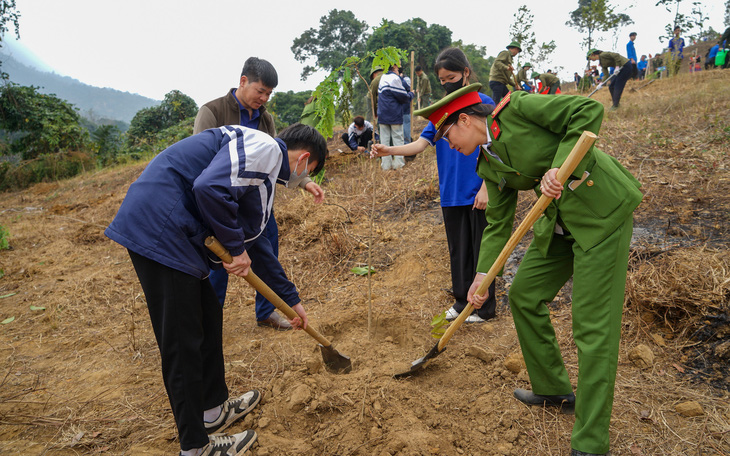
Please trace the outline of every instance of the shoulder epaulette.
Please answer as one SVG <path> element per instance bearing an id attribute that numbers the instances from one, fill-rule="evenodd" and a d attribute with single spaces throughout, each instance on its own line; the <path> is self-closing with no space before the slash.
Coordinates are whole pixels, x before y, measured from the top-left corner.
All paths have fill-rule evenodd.
<path id="1" fill-rule="evenodd" d="M 491 114 L 492 118 L 496 118 L 496 117 L 503 108 L 510 102 L 510 98 L 511 92 L 510 92 L 505 96 L 503 97 L 494 109 Z"/>

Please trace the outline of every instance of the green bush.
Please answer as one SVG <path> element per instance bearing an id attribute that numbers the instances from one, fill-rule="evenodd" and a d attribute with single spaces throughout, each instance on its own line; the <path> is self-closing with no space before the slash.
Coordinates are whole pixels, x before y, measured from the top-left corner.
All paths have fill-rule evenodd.
<path id="1" fill-rule="evenodd" d="M 0 164 L 0 191 L 23 189 L 36 183 L 53 181 L 70 178 L 84 171 L 95 167 L 95 159 L 87 153 L 74 151 L 75 152 L 64 152 L 53 154 L 44 154 L 32 160 L 26 160 L 16 164 L 11 164 L 7 162 Z"/>

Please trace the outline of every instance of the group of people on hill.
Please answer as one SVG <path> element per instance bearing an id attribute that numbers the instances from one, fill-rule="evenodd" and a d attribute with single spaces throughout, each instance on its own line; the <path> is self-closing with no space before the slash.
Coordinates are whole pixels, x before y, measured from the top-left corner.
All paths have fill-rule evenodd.
<path id="1" fill-rule="evenodd" d="M 350 148 L 380 159 L 383 170 L 403 167 L 403 159 L 435 146 L 440 198 L 450 260 L 453 301 L 445 316 L 452 321 L 471 304 L 474 310 L 464 321 L 479 324 L 496 316 L 495 282 L 489 283 L 484 294 L 477 294 L 488 271 L 509 239 L 515 218 L 519 191 L 530 190 L 553 199 L 534 227 L 534 237 L 511 284 L 508 299 L 532 388 L 514 390 L 514 397 L 526 405 L 552 407 L 575 415 L 570 455 L 607 455 L 629 245 L 632 231 L 632 213 L 642 199 L 638 181 L 615 159 L 592 146 L 565 183 L 558 180 L 558 170 L 584 130 L 598 135 L 605 110 L 600 102 L 583 96 L 545 96 L 533 94 L 529 79 L 539 79 L 548 94 L 559 94 L 560 81 L 549 72 L 539 74 L 527 63 L 514 75 L 513 57 L 522 50 L 519 43 L 513 41 L 497 57 L 490 73 L 491 97 L 483 93 L 464 51 L 454 46 L 440 51 L 432 71 L 447 95 L 432 104 L 430 81 L 419 66 L 414 91 L 396 63 L 386 69 L 374 68 L 370 76 L 376 126 L 358 115 L 341 138 Z M 306 329 L 309 319 L 296 289 L 278 260 L 278 231 L 273 209 L 276 184 L 307 190 L 319 204 L 326 192 L 309 177 L 323 169 L 328 155 L 326 140 L 305 119 L 277 133 L 266 103 L 279 80 L 275 68 L 266 60 L 250 57 L 245 63 L 237 86 L 201 107 L 194 123 L 194 135 L 172 145 L 155 157 L 132 185 L 105 234 L 126 248 L 144 292 L 161 356 L 162 375 L 179 434 L 181 456 L 243 455 L 259 437 L 252 430 L 226 435 L 220 433 L 252 411 L 262 397 L 257 389 L 229 398 L 222 347 L 222 319 L 228 275 L 246 276 L 252 270 L 298 314 L 291 321 L 280 316 L 263 296 L 256 296 L 255 314 L 259 326 L 279 330 Z M 547 306 L 572 276 L 573 338 L 578 348 L 579 370 L 575 392 L 563 362 Z M 634 66 L 632 61 L 593 49 L 588 58 L 620 69 L 611 93 L 619 95 Z M 421 107 L 414 113 L 430 121 L 416 140 L 404 141 L 405 108 L 415 98 Z M 207 251 L 204 240 L 213 235 L 231 254 L 230 262 L 222 261 Z"/>

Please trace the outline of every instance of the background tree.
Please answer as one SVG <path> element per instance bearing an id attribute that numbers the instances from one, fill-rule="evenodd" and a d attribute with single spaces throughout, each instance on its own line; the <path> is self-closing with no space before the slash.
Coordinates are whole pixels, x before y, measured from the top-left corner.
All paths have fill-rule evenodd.
<path id="1" fill-rule="evenodd" d="M 452 31 L 446 27 L 438 24 L 428 25 L 423 19 L 415 18 L 401 23 L 384 20 L 368 39 L 366 45 L 367 52 L 373 52 L 391 46 L 406 51 L 406 57 L 401 63 L 407 76 L 410 77 L 410 52 L 414 51 L 414 66 L 420 65 L 431 82 L 431 87 L 436 97 L 440 92 L 440 86 L 433 72 L 433 66 L 436 58 L 441 50 L 451 45 Z M 363 115 L 368 111 L 368 86 L 366 82 L 358 79 L 355 83 L 352 94 L 353 110 L 357 113 Z M 369 74 L 372 62 L 367 60 L 362 62 L 359 70 L 364 74 Z"/>
<path id="2" fill-rule="evenodd" d="M 566 25 L 576 28 L 579 32 L 588 34 L 583 40 L 586 50 L 595 47 L 596 43 L 595 34 L 599 32 L 604 32 L 622 25 L 627 25 L 634 22 L 627 14 L 621 13 L 615 13 L 615 7 L 611 5 L 605 0 L 578 0 L 578 8 L 570 13 L 570 20 L 566 22 Z"/>
<path id="3" fill-rule="evenodd" d="M 517 55 L 517 60 L 515 68 L 520 68 L 522 63 L 531 62 L 536 68 L 540 68 L 545 64 L 549 64 L 549 58 L 556 47 L 555 41 L 545 42 L 538 44 L 533 29 L 533 23 L 534 17 L 526 5 L 522 5 L 514 15 L 514 22 L 510 25 L 509 32 L 511 39 L 520 43 L 522 47 L 522 52 Z"/>
<path id="4" fill-rule="evenodd" d="M 16 4 L 15 0 L 0 0 L 0 47 L 2 47 L 1 41 L 8 30 L 8 25 L 9 23 L 14 25 L 15 33 L 17 38 L 20 38 L 19 31 L 19 21 L 20 15 L 16 9 Z M 8 80 L 8 74 L 4 72 L 0 72 L 0 78 L 4 80 Z"/>
<path id="5" fill-rule="evenodd" d="M 112 164 L 122 149 L 122 135 L 120 130 L 114 125 L 101 125 L 91 135 L 96 147 L 97 160 L 100 166 L 106 166 Z"/>
<path id="6" fill-rule="evenodd" d="M 155 134 L 159 133 L 160 131 L 173 126 L 196 115 L 198 110 L 197 106 L 194 100 L 190 97 L 177 90 L 173 90 L 164 96 L 165 97 L 161 104 L 157 106 L 143 109 L 137 112 L 131 122 L 127 135 L 127 141 L 128 145 L 136 145 L 154 138 Z"/>
<path id="7" fill-rule="evenodd" d="M 12 83 L 8 83 L 0 89 L 0 129 L 5 131 L 10 144 L 8 150 L 9 154 L 20 154 L 23 160 L 33 159 L 40 155 L 69 150 L 78 150 L 84 147 L 88 139 L 88 131 L 80 125 L 80 117 L 74 106 L 52 94 L 41 94 L 34 86 L 22 86 Z"/>
<path id="8" fill-rule="evenodd" d="M 367 36 L 368 26 L 366 22 L 358 20 L 351 11 L 333 9 L 327 15 L 320 18 L 320 25 L 319 29 L 310 28 L 294 40 L 291 50 L 296 60 L 303 63 L 312 58 L 316 60 L 316 66 L 306 65 L 301 74 L 302 80 L 306 80 L 309 76 L 320 68 L 329 71 L 337 67 L 349 56 L 362 54 Z"/>
<path id="9" fill-rule="evenodd" d="M 681 27 L 684 36 L 690 41 L 697 40 L 707 35 L 704 29 L 704 24 L 709 18 L 702 9 L 703 4 L 698 1 L 691 2 L 691 12 L 688 14 L 681 13 L 680 8 L 684 0 L 658 0 L 655 6 L 664 6 L 667 11 L 674 14 L 674 21 L 664 27 L 668 37 L 672 37 L 674 28 L 677 26 Z M 698 28 L 699 32 L 695 32 Z"/>
<path id="10" fill-rule="evenodd" d="M 730 27 L 730 0 L 727 0 L 725 4 L 724 24 L 726 27 Z"/>
<path id="11" fill-rule="evenodd" d="M 276 92 L 271 99 L 267 106 L 268 111 L 274 116 L 277 130 L 281 130 L 287 126 L 299 121 L 306 101 L 307 101 L 312 94 L 312 91 L 308 91 L 294 92 L 290 90 L 286 92 Z"/>
<path id="12" fill-rule="evenodd" d="M 481 82 L 483 86 L 481 91 L 491 95 L 488 85 L 491 67 L 495 60 L 494 56 L 486 57 L 487 49 L 485 46 L 479 46 L 472 44 L 465 44 L 460 40 L 453 43 L 452 45 L 461 49 L 467 57 L 473 68 L 473 74 L 472 78 L 473 82 Z M 440 97 L 446 94 L 438 83 L 437 88 Z"/>

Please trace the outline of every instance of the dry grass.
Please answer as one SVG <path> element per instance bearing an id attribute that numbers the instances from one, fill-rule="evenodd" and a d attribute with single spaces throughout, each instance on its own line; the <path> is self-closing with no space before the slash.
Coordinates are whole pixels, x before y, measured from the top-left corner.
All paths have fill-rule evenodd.
<path id="1" fill-rule="evenodd" d="M 424 375 L 400 382 L 390 377 L 433 345 L 427 321 L 450 305 L 448 256 L 440 214 L 434 151 L 428 150 L 399 172 L 382 172 L 374 162 L 352 154 L 334 154 L 327 167 L 327 203 L 316 208 L 302 192 L 279 191 L 275 211 L 280 224 L 282 263 L 301 293 L 312 322 L 356 363 L 352 374 L 337 377 L 323 371 L 315 343 L 300 333 L 272 333 L 254 326 L 253 295 L 243 280 L 231 280 L 224 319 L 224 346 L 229 387 L 234 393 L 254 386 L 264 392 L 264 403 L 235 430 L 253 426 L 261 438 L 255 456 L 276 455 L 542 455 L 566 455 L 574 417 L 524 406 L 511 398 L 512 389 L 530 387 L 526 372 L 513 373 L 504 364 L 520 350 L 508 308 L 500 304 L 497 319 L 480 327 L 464 325 Z M 728 177 L 729 71 L 659 81 L 634 93 L 627 87 L 620 111 L 606 114 L 600 147 L 620 159 L 643 183 L 644 201 L 636 212 L 635 232 L 611 432 L 612 455 L 730 455 L 730 373 L 718 347 L 730 338 L 727 322 L 715 317 L 728 314 L 730 181 Z M 0 253 L 0 297 L 0 313 L 17 317 L 12 324 L 0 326 L 0 452 L 13 455 L 174 454 L 178 443 L 159 371 L 159 357 L 143 297 L 126 252 L 101 236 L 141 165 L 100 172 L 3 196 L 0 206 L 0 223 L 10 229 L 12 250 Z M 571 329 L 570 290 L 567 286 L 550 308 L 570 378 L 577 378 L 577 357 Z M 628 353 L 645 344 L 656 357 L 649 367 L 635 366 Z M 292 389 L 305 384 L 313 396 L 302 410 L 291 410 Z M 497 291 L 502 302 L 525 241 L 508 264 Z M 349 272 L 352 267 L 369 263 L 377 269 L 371 284 Z M 674 407 L 695 400 L 704 410 L 700 417 L 683 417 Z M 495 357 L 489 363 L 466 354 L 469 347 L 480 346 Z M 535 199 L 526 191 L 517 210 L 520 218 Z M 29 304 L 46 306 L 45 312 L 29 311 Z M 334 139 L 329 150 L 345 147 Z M 371 307 L 373 329 L 366 322 Z M 597 97 L 606 103 L 606 90 Z"/>

